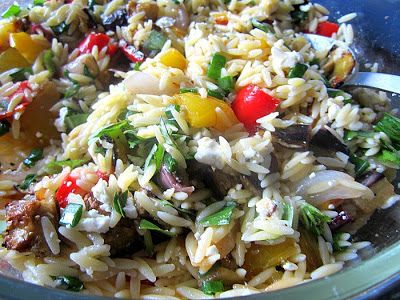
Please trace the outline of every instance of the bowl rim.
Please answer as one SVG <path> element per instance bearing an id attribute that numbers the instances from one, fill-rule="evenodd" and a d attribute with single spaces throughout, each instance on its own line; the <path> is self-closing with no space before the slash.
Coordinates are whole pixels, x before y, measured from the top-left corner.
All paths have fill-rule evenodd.
<path id="1" fill-rule="evenodd" d="M 396 241 L 393 245 L 383 249 L 369 258 L 355 265 L 345 268 L 339 272 L 325 277 L 292 287 L 266 293 L 255 294 L 247 296 L 248 299 L 306 299 L 310 297 L 310 291 L 313 291 L 312 299 L 318 300 L 339 299 L 368 299 L 379 296 L 385 292 L 395 283 L 400 281 L 400 241 Z M 0 275 L 0 299 L 40 299 L 44 300 L 51 299 L 68 300 L 83 299 L 88 300 L 111 299 L 113 298 L 91 295 L 87 295 L 45 287 L 2 275 Z"/>

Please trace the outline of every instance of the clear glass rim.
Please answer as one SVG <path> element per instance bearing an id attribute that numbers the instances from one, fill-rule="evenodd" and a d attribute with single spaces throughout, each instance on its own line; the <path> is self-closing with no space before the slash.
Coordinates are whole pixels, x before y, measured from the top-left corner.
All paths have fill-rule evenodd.
<path id="1" fill-rule="evenodd" d="M 252 295 L 247 297 L 250 299 L 306 299 L 310 297 L 310 292 L 312 292 L 312 299 L 318 300 L 358 298 L 359 299 L 366 299 L 372 296 L 377 297 L 396 281 L 400 280 L 400 240 L 394 244 L 384 249 L 370 258 L 354 266 L 349 267 L 335 274 L 326 277 L 293 287 L 271 292 Z M 111 299 L 111 298 L 80 294 L 66 291 L 43 287 L 0 275 L 0 299 L 93 299 Z"/>

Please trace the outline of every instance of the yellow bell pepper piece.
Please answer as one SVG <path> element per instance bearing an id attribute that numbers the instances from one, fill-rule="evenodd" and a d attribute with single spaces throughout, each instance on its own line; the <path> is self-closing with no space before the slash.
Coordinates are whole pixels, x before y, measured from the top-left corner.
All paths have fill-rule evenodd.
<path id="1" fill-rule="evenodd" d="M 185 69 L 187 65 L 187 61 L 183 55 L 177 50 L 173 48 L 170 48 L 162 54 L 160 56 L 160 62 L 167 66 L 180 69 L 183 70 Z"/>
<path id="2" fill-rule="evenodd" d="M 27 67 L 31 65 L 17 50 L 13 48 L 10 48 L 0 54 L 0 72 L 2 72 L 15 68 L 20 68 Z"/>
<path id="3" fill-rule="evenodd" d="M 239 122 L 238 121 L 233 111 L 229 105 L 223 101 L 210 97 L 204 99 L 199 95 L 192 93 L 185 93 L 177 96 L 177 103 L 183 106 L 186 110 L 186 116 L 187 120 L 191 126 L 197 128 L 210 127 L 215 128 L 221 131 L 224 131 Z M 221 113 L 216 112 L 220 109 Z"/>
<path id="4" fill-rule="evenodd" d="M 3 51 L 9 48 L 9 34 L 17 32 L 18 28 L 17 24 L 14 22 L 2 22 L 4 23 L 0 23 L 0 51 Z"/>
<path id="5" fill-rule="evenodd" d="M 40 40 L 34 39 L 28 34 L 24 32 L 17 33 L 10 33 L 10 46 L 18 50 L 25 58 L 28 62 L 32 64 L 42 51 L 50 47 L 48 40 Z"/>

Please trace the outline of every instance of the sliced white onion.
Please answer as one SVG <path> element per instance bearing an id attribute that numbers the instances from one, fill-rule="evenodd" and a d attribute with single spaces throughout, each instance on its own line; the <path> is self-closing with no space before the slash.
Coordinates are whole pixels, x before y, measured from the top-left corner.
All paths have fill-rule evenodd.
<path id="1" fill-rule="evenodd" d="M 159 95 L 163 94 L 159 87 L 160 82 L 157 78 L 149 74 L 142 72 L 135 72 L 124 80 L 124 84 L 127 89 L 131 92 L 135 94 L 142 94 Z"/>
<path id="2" fill-rule="evenodd" d="M 372 199 L 374 196 L 373 192 L 367 187 L 355 181 L 354 178 L 347 174 L 342 172 L 331 170 L 322 170 L 314 173 L 300 181 L 295 188 L 296 194 L 304 197 L 305 199 L 314 204 L 320 204 L 326 201 L 334 199 L 340 199 L 361 198 Z"/>

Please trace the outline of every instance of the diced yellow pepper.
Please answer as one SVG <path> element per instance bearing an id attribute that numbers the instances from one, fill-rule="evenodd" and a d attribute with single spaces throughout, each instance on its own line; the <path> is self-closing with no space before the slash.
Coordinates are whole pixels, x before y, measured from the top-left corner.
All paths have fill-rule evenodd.
<path id="1" fill-rule="evenodd" d="M 204 99 L 200 95 L 192 93 L 185 93 L 177 96 L 177 102 L 186 109 L 186 116 L 187 120 L 191 126 L 196 128 L 211 127 L 223 131 L 237 123 L 239 123 L 233 111 L 229 105 L 223 101 L 210 97 Z M 223 113 L 218 113 L 216 109 L 220 109 Z"/>
<path id="2" fill-rule="evenodd" d="M 170 48 L 162 54 L 161 54 L 160 58 L 160 62 L 167 66 L 180 69 L 183 70 L 185 69 L 187 65 L 187 61 L 183 55 L 177 50 L 173 48 Z"/>
<path id="3" fill-rule="evenodd" d="M 29 62 L 19 53 L 19 51 L 13 48 L 10 48 L 0 54 L 0 72 L 2 72 L 15 68 L 19 68 L 26 67 L 30 66 Z"/>
<path id="4" fill-rule="evenodd" d="M 24 32 L 17 33 L 10 33 L 10 46 L 18 50 L 25 58 L 28 62 L 32 64 L 42 51 L 50 47 L 49 42 L 46 40 L 31 39 L 33 38 L 30 35 Z"/>
<path id="5" fill-rule="evenodd" d="M 3 22 L 5 23 L 0 23 L 0 51 L 3 51 L 9 48 L 9 35 L 10 33 L 14 33 L 18 31 L 18 27 L 16 23 L 14 22 Z"/>

